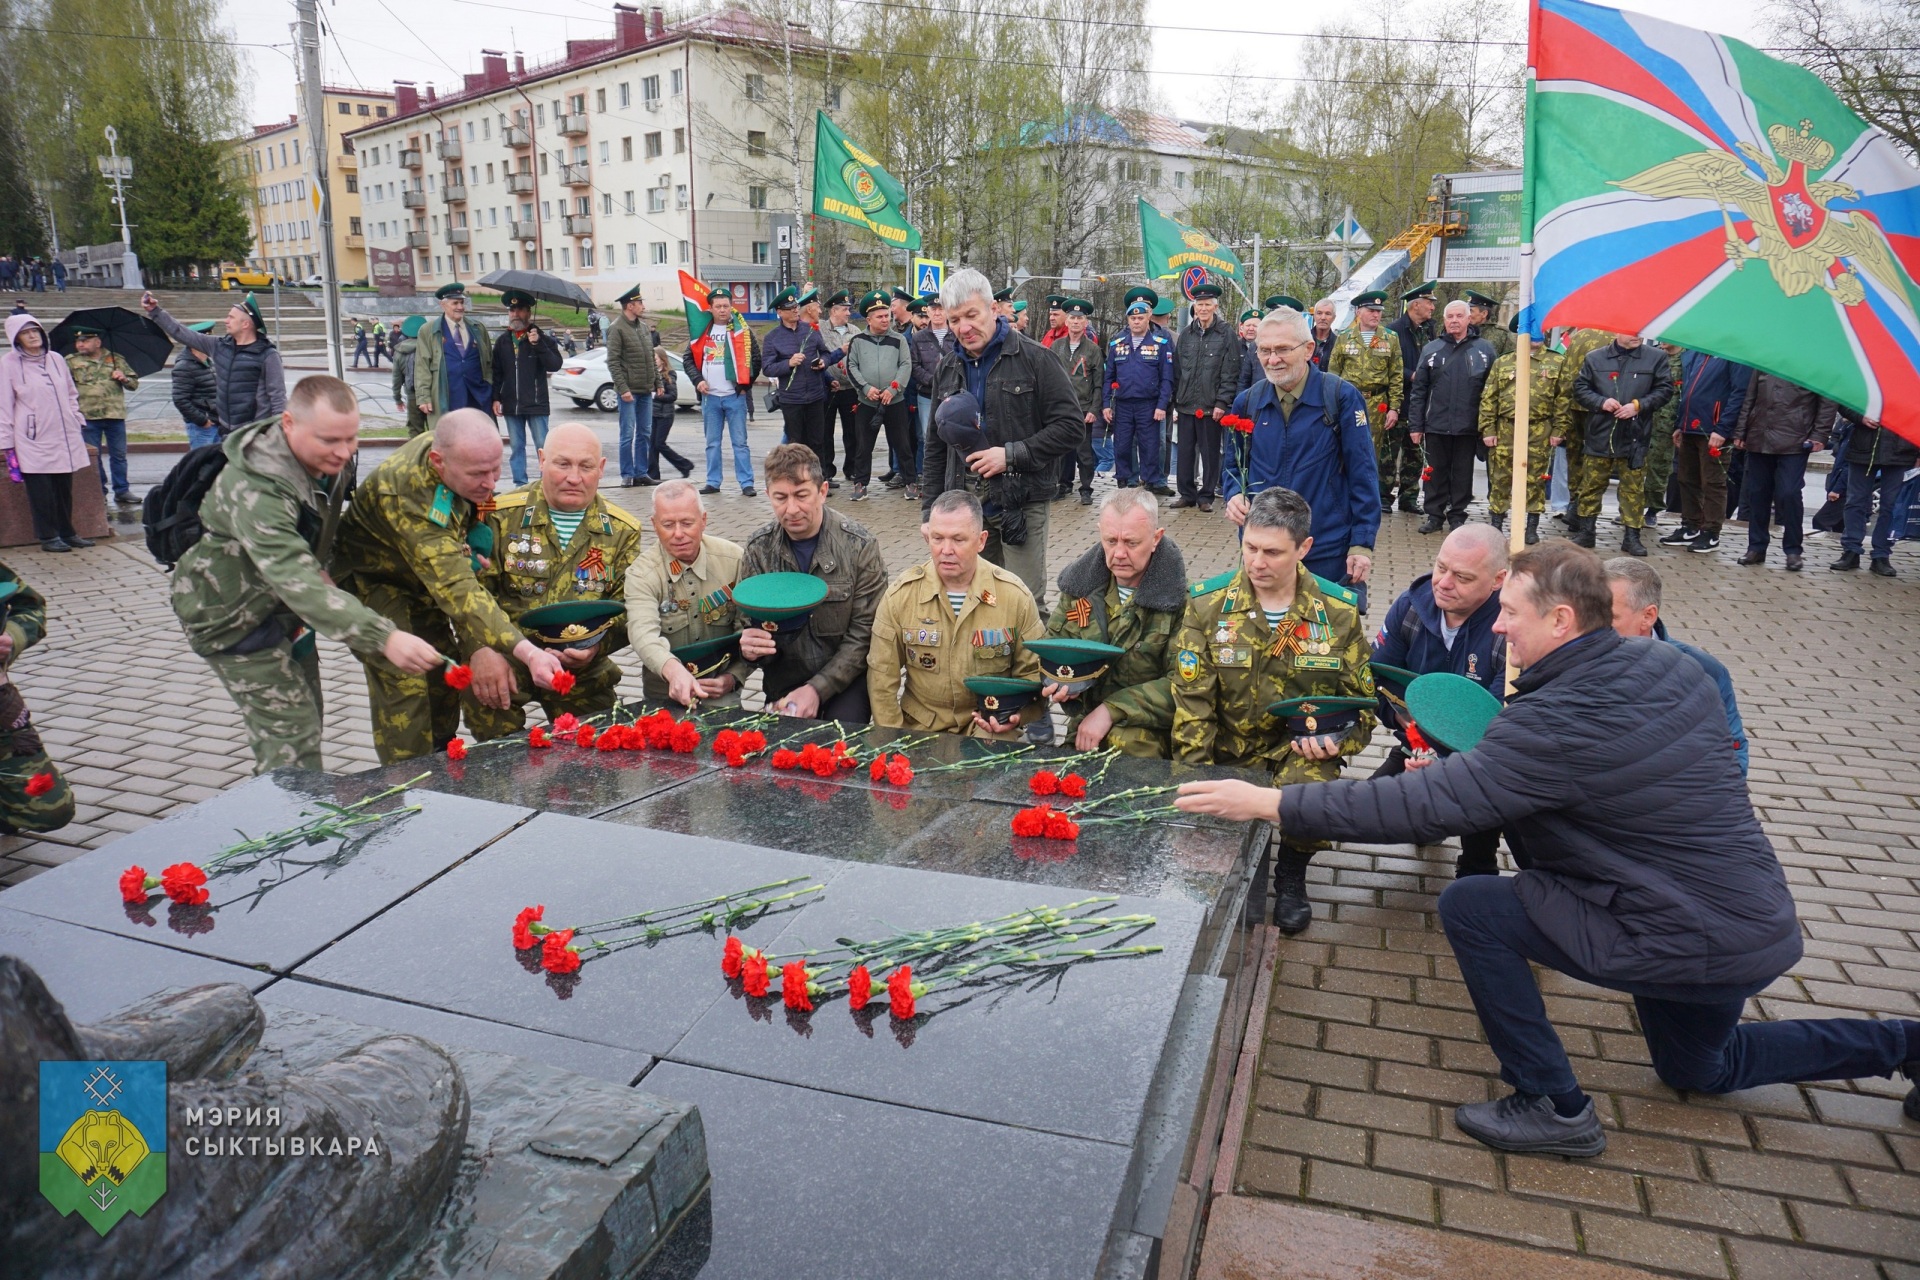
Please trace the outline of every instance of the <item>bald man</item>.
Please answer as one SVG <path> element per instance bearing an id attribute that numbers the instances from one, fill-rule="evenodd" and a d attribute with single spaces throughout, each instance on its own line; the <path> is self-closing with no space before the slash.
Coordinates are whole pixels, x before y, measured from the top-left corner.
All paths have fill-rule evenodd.
<path id="1" fill-rule="evenodd" d="M 563 667 L 557 656 L 526 638 L 480 580 L 495 558 L 479 508 L 492 502 L 502 460 L 501 440 L 491 419 L 476 409 L 457 409 L 442 415 L 432 431 L 407 442 L 361 482 L 341 526 L 335 570 L 344 586 L 370 608 L 472 669 L 471 696 L 481 705 L 505 712 L 519 694 L 516 658 L 533 685 L 548 690 Z M 443 667 L 421 674 L 403 673 L 379 655 L 364 657 L 376 751 L 384 764 L 441 751 L 459 732 L 460 694 L 445 683 Z"/>
<path id="2" fill-rule="evenodd" d="M 598 487 L 606 466 L 599 437 L 583 424 L 569 423 L 552 428 L 538 453 L 540 479 L 500 496 L 484 518 L 494 552 L 479 578 L 528 639 L 541 644 L 540 635 L 521 621 L 534 608 L 568 602 L 622 601 L 626 571 L 640 553 L 643 526 L 638 517 L 598 496 Z M 611 711 L 622 672 L 612 657 L 627 641 L 623 615 L 616 615 L 616 623 L 591 643 L 570 647 L 545 646 L 576 679 L 565 696 L 534 688 L 523 665 L 513 663 L 516 693 L 506 709 L 490 706 L 469 695 L 462 699 L 467 725 L 480 740 L 506 736 L 526 727 L 525 702 L 537 699 L 550 722 L 566 712 L 583 718 Z"/>

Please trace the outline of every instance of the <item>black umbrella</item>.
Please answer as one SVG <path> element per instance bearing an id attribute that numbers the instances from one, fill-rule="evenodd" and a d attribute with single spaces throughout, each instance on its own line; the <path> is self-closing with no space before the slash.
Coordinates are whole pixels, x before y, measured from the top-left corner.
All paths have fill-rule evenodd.
<path id="1" fill-rule="evenodd" d="M 76 329 L 84 327 L 97 330 L 104 334 L 104 345 L 124 358 L 137 376 L 147 376 L 158 372 L 165 366 L 174 346 L 162 329 L 151 319 L 119 306 L 75 310 L 52 330 L 48 340 L 52 350 L 62 354 L 71 354 L 74 349 Z"/>
<path id="2" fill-rule="evenodd" d="M 539 299 L 585 311 L 594 309 L 595 305 L 590 295 L 578 285 L 546 272 L 521 269 L 501 269 L 482 277 L 477 283 L 481 286 L 498 290 L 519 289 Z"/>

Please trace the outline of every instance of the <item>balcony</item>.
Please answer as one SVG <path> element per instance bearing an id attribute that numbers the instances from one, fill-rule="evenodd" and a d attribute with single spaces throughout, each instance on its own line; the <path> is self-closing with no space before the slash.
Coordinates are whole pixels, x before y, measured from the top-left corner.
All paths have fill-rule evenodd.
<path id="1" fill-rule="evenodd" d="M 358 170 L 358 159 L 357 154 L 349 152 L 342 154 L 336 158 L 336 167 L 345 172 L 354 172 Z"/>
<path id="2" fill-rule="evenodd" d="M 456 183 L 450 183 L 444 185 L 442 189 L 443 202 L 447 204 L 467 203 L 467 187 L 464 182 Z"/>
<path id="3" fill-rule="evenodd" d="M 537 239 L 537 224 L 532 221 L 515 221 L 508 222 L 508 227 L 510 238 L 517 242 Z"/>
<path id="4" fill-rule="evenodd" d="M 446 234 L 449 245 L 457 247 L 465 247 L 471 244 L 471 231 L 467 228 L 449 228 Z"/>
<path id="5" fill-rule="evenodd" d="M 583 113 L 572 113 L 557 117 L 556 129 L 562 136 L 585 136 L 588 132 L 588 117 Z"/>
<path id="6" fill-rule="evenodd" d="M 399 163 L 402 167 L 417 170 L 422 168 L 423 164 L 422 152 L 417 148 L 403 148 L 399 153 Z"/>
<path id="7" fill-rule="evenodd" d="M 507 173 L 505 180 L 506 191 L 513 195 L 531 195 L 534 190 L 534 175 L 528 172 Z"/>
<path id="8" fill-rule="evenodd" d="M 530 130 L 518 125 L 509 125 L 503 130 L 502 139 L 508 147 L 516 149 L 526 148 L 532 146 L 532 136 Z"/>
<path id="9" fill-rule="evenodd" d="M 581 187 L 591 185 L 590 167 L 588 163 L 582 162 L 560 165 L 560 179 L 562 184 L 569 187 Z"/>
<path id="10" fill-rule="evenodd" d="M 459 136 L 450 136 L 440 141 L 438 148 L 438 153 L 440 160 L 448 162 L 456 162 L 462 160 L 462 144 Z"/>
<path id="11" fill-rule="evenodd" d="M 350 232 L 345 238 L 345 247 L 350 250 L 360 250 L 365 248 L 365 235 Z"/>
<path id="12" fill-rule="evenodd" d="M 402 192 L 402 200 L 403 206 L 409 209 L 424 209 L 426 205 L 426 193 L 421 190 L 407 190 Z"/>
<path id="13" fill-rule="evenodd" d="M 565 235 L 575 237 L 584 237 L 592 234 L 592 220 L 591 215 L 581 214 L 563 215 L 563 231 Z"/>
<path id="14" fill-rule="evenodd" d="M 431 248 L 431 242 L 427 230 L 406 232 L 405 242 L 408 247 L 419 250 L 425 250 Z"/>

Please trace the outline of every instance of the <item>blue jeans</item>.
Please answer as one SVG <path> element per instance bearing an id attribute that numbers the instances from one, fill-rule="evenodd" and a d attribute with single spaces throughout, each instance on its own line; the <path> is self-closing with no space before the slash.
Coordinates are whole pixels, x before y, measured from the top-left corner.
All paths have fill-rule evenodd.
<path id="1" fill-rule="evenodd" d="M 1801 554 L 1803 549 L 1804 483 L 1809 454 L 1805 451 L 1787 455 L 1758 454 L 1748 451 L 1746 455 L 1744 494 L 1748 526 L 1748 551 L 1766 551 L 1770 540 L 1770 517 L 1782 525 L 1781 544 L 1787 555 Z"/>
<path id="2" fill-rule="evenodd" d="M 190 450 L 219 442 L 221 437 L 217 425 L 211 423 L 203 425 L 186 423 L 187 444 Z"/>
<path id="3" fill-rule="evenodd" d="M 1092 447 L 1096 461 L 1096 473 L 1101 474 L 1111 474 L 1115 467 L 1114 445 L 1111 426 L 1102 419 L 1098 415 L 1093 425 Z"/>
<path id="4" fill-rule="evenodd" d="M 741 393 L 725 396 L 709 393 L 702 400 L 702 411 L 706 442 L 706 486 L 720 488 L 722 476 L 722 433 L 730 434 L 737 481 L 742 489 L 753 488 L 754 482 L 751 459 L 746 436 L 747 396 Z"/>
<path id="5" fill-rule="evenodd" d="M 85 443 L 101 450 L 110 466 L 104 464 L 100 469 L 103 493 L 108 492 L 108 474 L 110 469 L 112 482 L 111 493 L 115 495 L 131 493 L 128 475 L 126 425 L 124 420 L 90 420 L 83 423 L 83 438 Z"/>
<path id="6" fill-rule="evenodd" d="M 1865 548 L 1869 518 L 1872 514 L 1876 494 L 1880 500 L 1878 517 L 1873 523 L 1871 543 L 1873 559 L 1890 559 L 1893 540 L 1893 526 L 1898 494 L 1903 484 L 1904 468 L 1883 467 L 1870 470 L 1863 464 L 1847 464 L 1845 468 L 1845 504 L 1843 516 L 1842 546 L 1844 551 L 1859 555 Z"/>
<path id="7" fill-rule="evenodd" d="M 511 477 L 516 485 L 524 485 L 528 481 L 525 453 L 526 438 L 530 432 L 536 450 L 543 447 L 548 431 L 549 415 L 502 415 L 508 428 L 509 438 L 508 450 Z"/>
<path id="8" fill-rule="evenodd" d="M 619 427 L 619 472 L 622 480 L 637 480 L 647 475 L 652 432 L 653 398 L 636 393 L 631 400 L 617 399 Z"/>
<path id="9" fill-rule="evenodd" d="M 1678 1090 L 1721 1094 L 1771 1083 L 1888 1076 L 1908 1060 L 1908 1022 L 1851 1018 L 1740 1024 L 1745 999 L 1764 984 L 1725 988 L 1619 982 L 1585 973 L 1529 918 L 1517 895 L 1514 877 L 1473 876 L 1450 883 L 1438 901 L 1439 916 L 1505 1082 L 1523 1093 L 1546 1095 L 1562 1094 L 1579 1087 L 1563 1047 L 1547 1016 L 1530 960 L 1585 982 L 1632 995 L 1654 1068 L 1663 1082 Z"/>
<path id="10" fill-rule="evenodd" d="M 1555 513 L 1564 513 L 1571 509 L 1571 494 L 1568 482 L 1568 470 L 1565 446 L 1556 446 L 1553 451 L 1550 492 L 1548 502 L 1549 510 Z"/>

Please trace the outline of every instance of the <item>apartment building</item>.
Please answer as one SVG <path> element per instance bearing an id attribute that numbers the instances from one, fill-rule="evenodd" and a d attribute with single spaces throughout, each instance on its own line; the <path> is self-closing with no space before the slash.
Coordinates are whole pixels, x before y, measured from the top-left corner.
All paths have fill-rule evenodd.
<path id="1" fill-rule="evenodd" d="M 450 93 L 397 83 L 392 116 L 351 134 L 374 284 L 391 293 L 424 292 L 516 265 L 543 270 L 578 283 L 603 304 L 638 282 L 652 308 L 678 305 L 678 270 L 729 286 L 743 309 L 763 312 L 779 285 L 774 222 L 795 207 L 792 135 L 797 121 L 803 148 L 810 152 L 816 107 L 836 108 L 837 91 L 821 82 L 817 42 L 796 26 L 773 30 L 741 9 L 725 9 L 668 27 L 663 12 L 616 5 L 611 38 L 570 41 L 563 54 L 530 67 L 521 55 L 482 50 L 482 68 Z M 790 48 L 805 74 L 792 104 L 779 71 Z M 811 157 L 799 166 L 810 187 Z"/>
<path id="2" fill-rule="evenodd" d="M 229 153 L 233 174 L 251 193 L 249 207 L 255 240 L 246 265 L 271 272 L 287 280 L 298 280 L 321 271 L 318 206 L 313 186 L 310 132 L 295 114 L 284 121 L 256 127 L 250 135 L 233 141 Z M 329 86 L 323 89 L 330 187 L 333 198 L 335 259 L 340 280 L 350 282 L 368 277 L 359 185 L 359 162 L 347 137 L 358 128 L 391 117 L 395 95 L 381 91 Z"/>

